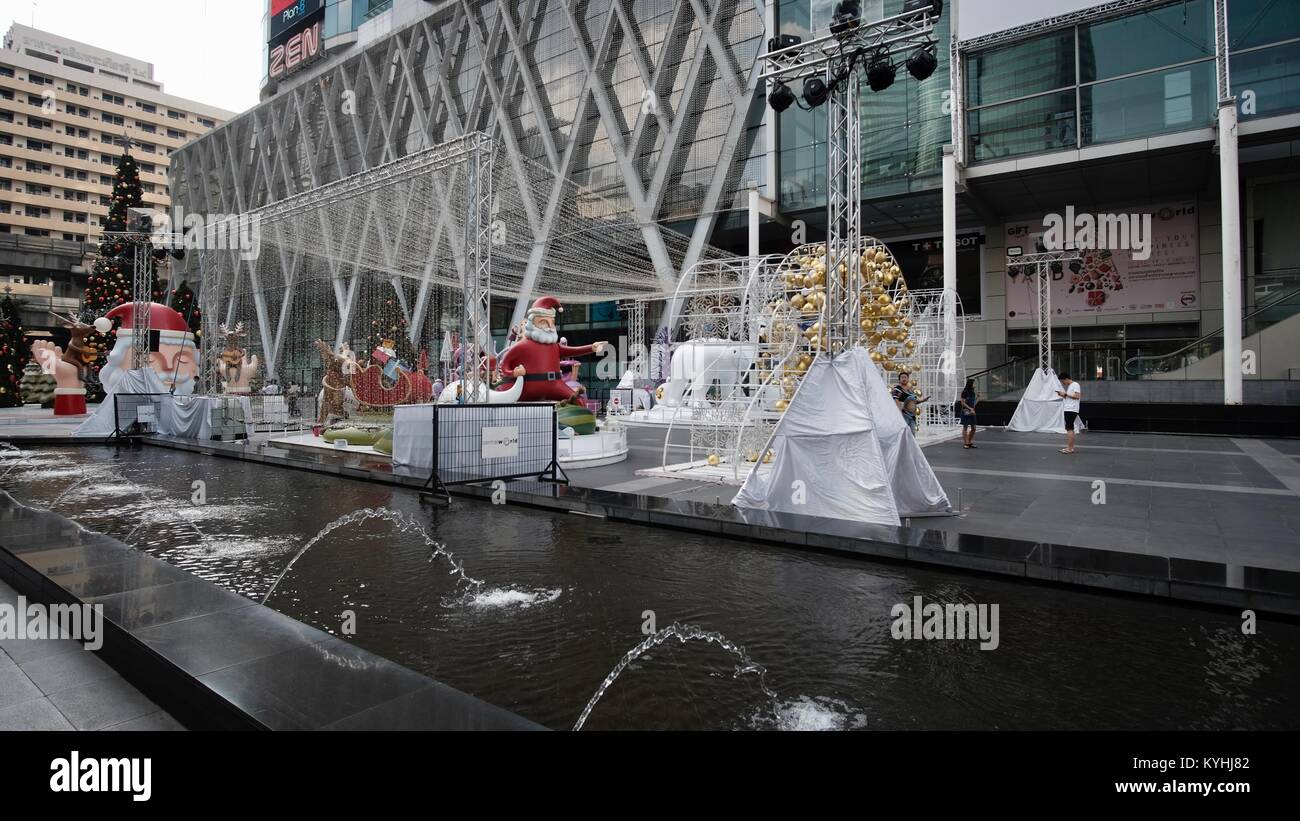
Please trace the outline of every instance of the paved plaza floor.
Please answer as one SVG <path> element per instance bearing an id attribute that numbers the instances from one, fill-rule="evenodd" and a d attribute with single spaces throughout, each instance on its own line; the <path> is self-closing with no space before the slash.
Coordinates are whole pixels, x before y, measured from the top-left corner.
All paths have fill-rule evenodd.
<path id="1" fill-rule="evenodd" d="M 924 452 L 960 516 L 925 519 L 922 526 L 984 535 L 1300 571 L 1300 440 L 1271 440 L 1149 434 L 1086 433 L 1080 436 L 1076 455 L 1061 454 L 1064 436 L 1015 433 L 995 428 L 979 431 L 976 450 L 964 450 L 959 439 L 931 445 Z M 569 472 L 574 485 L 687 500 L 729 502 L 739 488 L 725 484 L 635 475 L 637 471 L 662 465 L 664 433 L 661 429 L 629 428 L 629 460 L 617 465 Z M 685 458 L 683 433 L 669 449 Z"/>
<path id="2" fill-rule="evenodd" d="M 0 731 L 25 730 L 181 730 L 181 725 L 79 642 L 68 639 L 15 639 L 0 639 Z M 12 587 L 0 580 L 0 605 L 15 606 L 19 597 Z"/>

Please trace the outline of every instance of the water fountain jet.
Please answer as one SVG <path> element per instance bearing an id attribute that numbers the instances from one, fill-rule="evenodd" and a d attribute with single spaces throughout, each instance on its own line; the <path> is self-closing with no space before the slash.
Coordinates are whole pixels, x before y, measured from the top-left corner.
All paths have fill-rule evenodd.
<path id="1" fill-rule="evenodd" d="M 298 560 L 312 547 L 333 531 L 349 524 L 374 519 L 381 519 L 396 524 L 399 532 L 417 532 L 433 551 L 430 561 L 439 557 L 446 558 L 451 567 L 449 574 L 457 577 L 456 585 L 466 584 L 471 591 L 482 587 L 484 583 L 467 575 L 462 564 L 441 544 L 429 537 L 419 523 L 407 514 L 386 508 L 363 508 L 340 517 L 327 525 L 306 543 L 292 558 L 276 578 L 260 602 L 265 605 L 281 581 Z"/>
<path id="2" fill-rule="evenodd" d="M 751 660 L 744 647 L 735 644 L 720 633 L 705 630 L 698 625 L 675 623 L 651 635 L 627 653 L 623 657 L 604 680 L 584 709 L 573 727 L 574 732 L 581 730 L 595 706 L 614 682 L 631 663 L 646 653 L 670 640 L 675 638 L 682 644 L 692 641 L 704 641 L 716 644 L 739 659 L 733 677 L 737 678 L 743 674 L 752 673 L 757 675 L 762 692 L 776 705 L 779 701 L 777 693 L 769 688 L 765 680 L 766 669 Z"/>

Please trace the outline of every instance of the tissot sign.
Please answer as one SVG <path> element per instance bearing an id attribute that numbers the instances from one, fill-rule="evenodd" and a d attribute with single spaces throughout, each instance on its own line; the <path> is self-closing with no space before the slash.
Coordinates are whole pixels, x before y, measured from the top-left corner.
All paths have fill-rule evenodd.
<path id="1" fill-rule="evenodd" d="M 322 52 L 323 0 L 270 0 L 269 77 L 274 79 L 292 72 L 319 56 Z"/>

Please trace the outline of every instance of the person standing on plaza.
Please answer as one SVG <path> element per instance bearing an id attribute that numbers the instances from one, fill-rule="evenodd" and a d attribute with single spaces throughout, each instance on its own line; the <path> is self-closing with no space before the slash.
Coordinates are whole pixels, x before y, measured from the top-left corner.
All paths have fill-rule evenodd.
<path id="1" fill-rule="evenodd" d="M 968 449 L 973 449 L 977 447 L 974 443 L 976 428 L 976 407 L 978 398 L 973 379 L 968 379 L 958 401 L 960 422 L 962 428 L 963 448 Z"/>
<path id="2" fill-rule="evenodd" d="M 1081 398 L 1081 388 L 1078 383 L 1074 381 L 1068 373 L 1062 373 L 1059 378 L 1064 389 L 1063 391 L 1056 391 L 1057 395 L 1064 399 L 1064 413 L 1067 441 L 1067 446 L 1059 452 L 1069 454 L 1075 453 L 1075 427 L 1079 414 Z"/>
<path id="3" fill-rule="evenodd" d="M 891 391 L 891 395 L 908 425 L 910 430 L 915 434 L 918 426 L 918 406 L 926 401 L 914 389 L 910 381 L 910 372 L 904 371 L 899 374 L 898 382 Z"/>

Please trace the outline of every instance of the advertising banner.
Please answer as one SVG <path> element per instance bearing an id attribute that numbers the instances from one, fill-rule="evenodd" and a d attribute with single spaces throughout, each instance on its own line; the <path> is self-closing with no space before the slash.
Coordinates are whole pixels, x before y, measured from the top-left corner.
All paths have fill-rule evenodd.
<path id="1" fill-rule="evenodd" d="M 1006 225 L 1007 249 L 1018 248 L 1025 254 L 1035 253 L 1046 236 L 1049 249 L 1064 236 L 1065 246 L 1079 248 L 1080 259 L 1066 264 L 1052 272 L 1051 303 L 1053 317 L 1190 310 L 1199 309 L 1199 256 L 1197 203 L 1184 202 L 1139 209 L 1127 214 L 1077 214 L 1069 208 L 1064 215 L 1048 215 L 1042 220 Z M 1009 258 L 1006 304 L 1008 319 L 1034 317 L 1035 294 L 1032 273 L 1028 276 Z M 1048 229 L 1056 226 L 1055 235 Z"/>
<path id="2" fill-rule="evenodd" d="M 291 31 L 306 24 L 311 17 L 324 6 L 325 0 L 271 0 L 270 10 L 269 33 L 270 41 L 274 42 Z"/>

